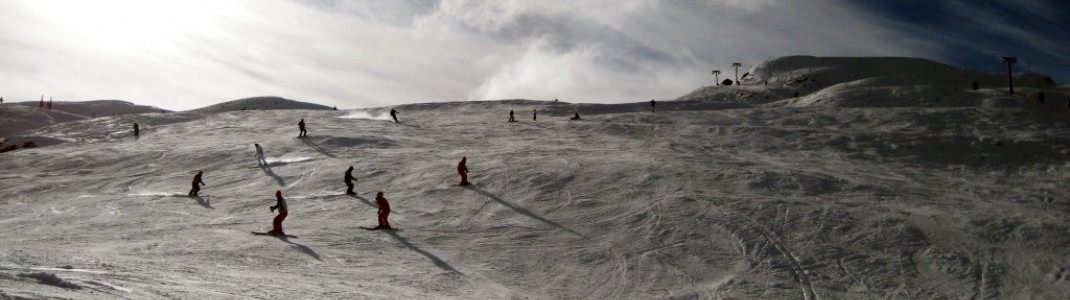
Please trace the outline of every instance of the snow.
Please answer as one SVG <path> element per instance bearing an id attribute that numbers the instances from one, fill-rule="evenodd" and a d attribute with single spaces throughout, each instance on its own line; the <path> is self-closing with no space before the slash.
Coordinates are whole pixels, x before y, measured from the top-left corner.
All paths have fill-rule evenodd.
<path id="1" fill-rule="evenodd" d="M 1070 188 L 1070 130 L 1067 88 L 1025 81 L 1011 97 L 994 82 L 975 91 L 961 81 L 914 80 L 902 76 L 946 68 L 911 59 L 827 59 L 818 76 L 792 64 L 755 66 L 745 86 L 705 87 L 675 101 L 658 101 L 657 112 L 649 112 L 649 102 L 621 104 L 577 104 L 551 101 L 511 100 L 397 105 L 399 124 L 387 118 L 390 107 L 353 110 L 257 109 L 230 108 L 78 119 L 19 132 L 61 142 L 0 154 L 0 248 L 0 296 L 40 298 L 624 298 L 1059 298 L 1070 293 Z M 249 234 L 270 229 L 275 190 L 281 190 L 291 211 L 284 228 L 299 239 L 282 239 Z M 365 231 L 358 226 L 375 226 L 375 193 L 381 190 L 392 203 L 391 223 L 402 231 Z M 466 155 L 473 187 L 459 187 L 455 166 Z M 201 198 L 184 196 L 196 171 L 205 171 Z M 344 196 L 343 173 L 354 165 L 358 195 Z M 264 147 L 269 166 L 256 167 L 254 142 Z M 848 76 L 856 65 L 876 70 L 862 78 Z M 308 123 L 308 138 L 297 139 L 297 119 Z M 145 126 L 137 140 L 128 132 L 134 120 Z M 822 79 L 821 86 L 787 79 L 800 76 Z M 1052 100 L 1042 103 L 1031 97 L 1040 91 Z M 518 123 L 507 123 L 509 109 L 517 112 Z M 569 121 L 575 109 L 584 120 Z"/>

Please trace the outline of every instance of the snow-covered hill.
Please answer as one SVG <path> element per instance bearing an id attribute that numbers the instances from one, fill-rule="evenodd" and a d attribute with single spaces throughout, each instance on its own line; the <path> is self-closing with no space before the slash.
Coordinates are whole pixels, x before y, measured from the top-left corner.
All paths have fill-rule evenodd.
<path id="1" fill-rule="evenodd" d="M 189 112 L 202 113 L 212 113 L 243 110 L 274 110 L 278 109 L 297 110 L 331 110 L 332 107 L 316 104 L 303 102 L 277 97 L 253 97 L 225 102 L 218 104 L 192 110 Z"/>
<path id="2" fill-rule="evenodd" d="M 129 115 L 71 122 L 39 129 L 36 134 L 72 142 L 0 155 L 0 226 L 0 295 L 9 297 L 128 298 L 688 298 L 1057 298 L 1070 293 L 1070 188 L 1070 131 L 1065 104 L 982 105 L 992 101 L 1036 101 L 971 90 L 968 85 L 951 91 L 965 104 L 937 107 L 915 99 L 888 97 L 903 104 L 887 105 L 859 100 L 850 105 L 765 104 L 694 99 L 658 102 L 658 112 L 649 112 L 649 103 L 602 105 L 520 100 L 415 104 L 398 106 L 400 125 L 388 119 L 389 108 L 334 111 L 258 110 L 137 115 L 150 128 L 138 140 L 128 136 Z M 249 234 L 270 229 L 274 190 L 282 190 L 291 208 L 285 231 L 300 238 L 282 239 Z M 396 232 L 366 231 L 357 227 L 375 225 L 374 195 L 381 190 L 391 202 Z M 455 166 L 466 155 L 474 187 L 459 187 Z M 191 178 L 199 170 L 205 171 L 202 198 L 186 198 Z M 358 196 L 344 196 L 343 172 L 354 165 Z M 256 168 L 253 142 L 265 146 L 269 167 Z M 304 117 L 310 137 L 298 140 L 295 122 Z M 867 88 L 866 79 L 841 82 Z M 942 97 L 938 90 L 926 90 L 920 96 Z M 826 89 L 827 97 L 852 98 Z M 511 109 L 520 122 L 505 122 Z M 764 88 L 744 85 L 734 92 Z M 584 119 L 568 120 L 577 109 Z M 898 89 L 913 90 L 913 82 Z"/>

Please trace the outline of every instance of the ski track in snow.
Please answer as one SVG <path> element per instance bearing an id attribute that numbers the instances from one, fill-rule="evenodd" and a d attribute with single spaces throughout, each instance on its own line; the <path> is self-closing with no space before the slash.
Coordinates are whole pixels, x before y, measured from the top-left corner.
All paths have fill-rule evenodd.
<path id="1" fill-rule="evenodd" d="M 1057 103 L 1025 102 L 1027 95 L 1008 97 L 995 90 L 973 91 L 933 76 L 931 86 L 889 85 L 886 79 L 860 79 L 819 68 L 816 78 L 826 78 L 820 90 L 803 71 L 771 73 L 759 66 L 751 73 L 771 78 L 770 86 L 708 87 L 677 101 L 659 101 L 656 114 L 642 103 L 607 105 L 515 100 L 416 104 L 397 107 L 402 124 L 391 122 L 385 108 L 346 111 L 262 110 L 149 114 L 90 119 L 35 129 L 29 135 L 64 139 L 58 144 L 0 154 L 0 195 L 0 222 L 6 230 L 0 238 L 0 298 L 595 298 L 599 299 L 710 298 L 838 299 L 843 298 L 1057 298 L 1070 293 L 1070 253 L 1065 234 L 1070 231 L 1070 190 L 1062 188 L 1070 177 L 1070 110 Z M 300 238 L 284 239 L 249 234 L 271 229 L 275 190 L 281 190 L 290 208 L 285 231 Z M 367 231 L 358 227 L 376 225 L 375 193 L 381 190 L 392 204 L 391 223 L 402 231 Z M 466 155 L 473 186 L 460 187 L 455 166 Z M 348 165 L 355 168 L 357 195 L 345 195 L 342 177 Z M 185 196 L 196 170 L 205 171 L 201 197 Z M 137 140 L 116 129 L 136 120 L 145 128 Z M 504 123 L 508 111 L 527 112 L 539 109 L 538 122 L 520 113 L 517 123 Z M 253 142 L 264 146 L 269 165 L 256 167 Z M 296 119 L 307 121 L 310 136 L 297 140 Z M 1045 90 L 1053 100 L 1070 95 L 1062 88 Z M 569 121 L 573 108 L 580 111 L 584 120 Z M 762 104 L 765 95 L 787 100 Z M 1040 91 L 1026 82 L 1023 94 Z M 267 104 L 254 99 L 240 105 Z"/>

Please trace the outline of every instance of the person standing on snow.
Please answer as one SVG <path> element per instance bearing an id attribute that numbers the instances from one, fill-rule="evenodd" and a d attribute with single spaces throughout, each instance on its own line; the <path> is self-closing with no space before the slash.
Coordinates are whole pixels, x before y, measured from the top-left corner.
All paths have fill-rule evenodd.
<path id="1" fill-rule="evenodd" d="M 462 159 L 458 165 L 457 170 L 461 177 L 461 183 L 458 185 L 464 186 L 472 184 L 467 180 L 468 174 L 468 170 L 466 167 L 466 157 L 462 157 Z"/>
<path id="2" fill-rule="evenodd" d="M 651 103 L 652 111 L 653 112 L 657 111 L 656 110 L 656 103 L 654 99 L 653 99 L 649 102 Z"/>
<path id="3" fill-rule="evenodd" d="M 188 194 L 188 196 L 193 197 L 197 197 L 200 189 L 200 185 L 204 185 L 204 182 L 202 180 L 203 171 L 198 171 L 198 172 L 194 177 L 192 181 L 192 188 Z"/>
<path id="4" fill-rule="evenodd" d="M 533 109 L 533 121 L 536 121 L 537 119 L 537 110 L 535 109 Z"/>
<path id="5" fill-rule="evenodd" d="M 510 110 L 509 115 L 509 121 L 507 122 L 516 122 L 515 118 L 514 117 L 514 111 L 512 110 Z"/>
<path id="6" fill-rule="evenodd" d="M 138 123 L 134 123 L 133 125 L 133 129 L 134 135 L 136 138 L 139 137 L 139 125 Z"/>
<path id="7" fill-rule="evenodd" d="M 278 203 L 274 206 L 269 207 L 273 213 L 276 209 L 279 211 L 277 216 L 273 219 L 273 230 L 267 233 L 270 235 L 275 235 L 284 236 L 285 234 L 282 227 L 282 223 L 284 219 L 288 216 L 288 212 L 286 202 L 282 195 L 281 190 L 277 190 L 275 194 Z"/>
<path id="8" fill-rule="evenodd" d="M 302 118 L 299 122 L 298 124 L 300 132 L 298 137 L 306 137 L 307 135 L 307 131 L 306 131 L 304 119 Z"/>
<path id="9" fill-rule="evenodd" d="M 353 181 L 355 179 L 352 174 L 354 167 L 352 166 L 351 165 L 345 173 L 344 181 L 348 188 L 347 189 L 346 194 L 349 195 L 353 195 L 357 194 L 353 191 L 354 186 Z"/>
<path id="10" fill-rule="evenodd" d="M 374 229 L 392 229 L 389 223 L 388 218 L 391 210 L 387 199 L 383 196 L 383 192 L 378 192 L 376 197 L 376 201 L 378 208 L 378 226 Z"/>
<path id="11" fill-rule="evenodd" d="M 392 108 L 390 112 L 391 117 L 392 117 L 395 122 L 395 123 L 399 123 L 399 122 L 396 115 L 397 115 L 398 112 L 394 109 Z"/>
<path id="12" fill-rule="evenodd" d="M 254 143 L 256 154 L 258 166 L 265 166 L 268 164 L 262 147 L 258 144 Z"/>

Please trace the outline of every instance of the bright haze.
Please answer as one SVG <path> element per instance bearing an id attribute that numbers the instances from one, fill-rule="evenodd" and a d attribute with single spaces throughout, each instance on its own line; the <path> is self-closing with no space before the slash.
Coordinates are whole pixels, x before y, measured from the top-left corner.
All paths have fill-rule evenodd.
<path id="1" fill-rule="evenodd" d="M 560 99 L 572 102 L 618 103 L 673 98 L 713 82 L 712 70 L 721 70 L 720 79 L 733 78 L 732 62 L 742 62 L 741 74 L 757 63 L 785 55 L 851 56 L 904 56 L 928 58 L 976 71 L 1005 72 L 998 57 L 1011 54 L 1020 58 L 1016 71 L 1044 73 L 1061 85 L 1070 76 L 1068 6 L 1059 1 L 1020 1 L 978 4 L 949 1 L 901 3 L 897 1 L 782 1 L 768 0 L 680 1 L 616 0 L 594 1 L 359 1 L 207 0 L 151 1 L 121 0 L 83 1 L 0 1 L 0 81 L 4 82 L 0 95 L 10 101 L 36 100 L 43 95 L 62 101 L 118 99 L 174 110 L 186 110 L 246 97 L 272 95 L 343 108 L 375 107 L 406 103 L 493 99 Z"/>

